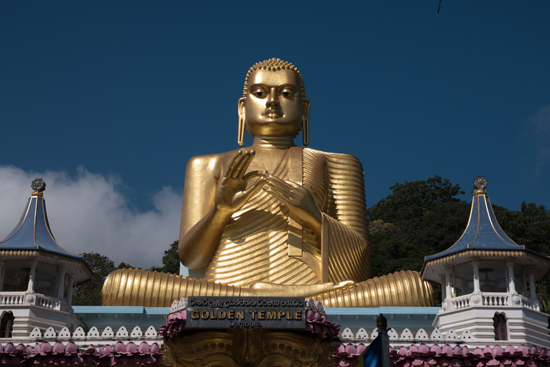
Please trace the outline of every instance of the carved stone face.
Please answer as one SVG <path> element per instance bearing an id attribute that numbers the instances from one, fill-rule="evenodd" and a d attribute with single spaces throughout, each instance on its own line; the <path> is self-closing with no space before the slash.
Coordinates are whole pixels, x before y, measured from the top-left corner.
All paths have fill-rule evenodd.
<path id="1" fill-rule="evenodd" d="M 292 70 L 269 71 L 265 70 L 257 70 L 251 74 L 248 80 L 248 93 L 246 99 L 242 98 L 239 101 L 239 114 L 244 113 L 248 130 L 252 136 L 296 136 L 300 129 L 304 104 L 310 106 L 307 99 L 302 100 L 300 90 L 298 77 Z"/>

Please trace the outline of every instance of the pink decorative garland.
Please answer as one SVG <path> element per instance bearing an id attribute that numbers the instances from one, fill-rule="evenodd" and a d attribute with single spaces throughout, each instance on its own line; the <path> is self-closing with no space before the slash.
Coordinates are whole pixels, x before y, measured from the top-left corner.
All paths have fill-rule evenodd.
<path id="1" fill-rule="evenodd" d="M 162 325 L 159 330 L 162 335 L 165 342 L 170 339 L 171 336 L 178 333 L 183 330 L 186 324 L 187 310 L 183 309 L 174 313 L 170 313 L 167 317 L 166 325 Z"/>
<path id="2" fill-rule="evenodd" d="M 88 346 L 85 352 L 78 352 L 78 348 L 74 342 L 70 342 L 65 346 L 62 342 L 57 342 L 52 346 L 49 342 L 37 343 L 34 348 L 29 345 L 25 346 L 22 344 L 15 346 L 12 342 L 8 343 L 4 346 L 0 345 L 0 364 L 5 365 L 24 365 L 28 366 L 53 364 L 82 365 L 95 365 L 105 367 L 109 367 L 115 365 L 127 364 L 131 365 L 136 364 L 142 365 L 149 364 L 155 365 L 159 363 L 161 354 L 160 349 L 157 343 L 150 345 L 143 341 L 138 348 L 134 342 L 124 343 L 120 341 L 115 344 L 114 351 L 111 346 L 101 346 L 96 348 L 92 345 Z"/>
<path id="3" fill-rule="evenodd" d="M 322 336 L 325 335 L 331 341 L 336 335 L 337 337 L 340 327 L 341 326 L 328 320 L 326 314 L 316 311 L 312 309 L 308 309 L 306 315 L 306 321 L 312 333 L 316 333 Z"/>
<path id="4" fill-rule="evenodd" d="M 503 349 L 499 344 L 493 347 L 487 346 L 483 349 L 478 347 L 471 352 L 467 347 L 458 345 L 451 347 L 448 343 L 442 347 L 436 344 L 430 347 L 423 343 L 419 345 L 412 345 L 408 348 L 403 346 L 398 351 L 390 347 L 390 361 L 392 366 L 401 367 L 414 367 L 418 366 L 427 367 L 514 367 L 518 366 L 533 367 L 550 367 L 550 354 L 544 347 L 539 351 L 535 346 L 528 348 L 521 344 L 517 349 L 510 345 Z M 357 346 L 350 344 L 344 345 L 340 343 L 333 357 L 336 366 L 343 367 L 352 366 L 356 359 L 367 347 L 362 343 Z"/>

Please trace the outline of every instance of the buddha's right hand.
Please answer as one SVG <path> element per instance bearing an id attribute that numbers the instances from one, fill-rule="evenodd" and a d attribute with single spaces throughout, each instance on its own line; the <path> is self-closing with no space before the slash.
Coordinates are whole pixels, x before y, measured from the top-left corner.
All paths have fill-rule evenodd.
<path id="1" fill-rule="evenodd" d="M 248 180 L 254 177 L 263 175 L 263 172 L 254 172 L 250 173 L 245 176 L 247 170 L 255 155 L 255 150 L 249 151 L 239 151 L 232 160 L 223 176 L 218 183 L 215 194 L 215 207 L 217 211 L 230 215 L 242 208 L 247 201 L 251 197 L 261 189 L 265 182 L 263 177 L 256 181 L 251 187 L 247 188 Z"/>

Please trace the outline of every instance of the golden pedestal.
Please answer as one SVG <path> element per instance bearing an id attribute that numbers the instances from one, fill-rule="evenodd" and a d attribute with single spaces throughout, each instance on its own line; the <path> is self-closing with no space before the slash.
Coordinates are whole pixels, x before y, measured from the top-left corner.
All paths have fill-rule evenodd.
<path id="1" fill-rule="evenodd" d="M 274 366 L 287 367 L 330 367 L 334 366 L 333 358 L 334 348 L 329 341 L 324 340 L 309 331 L 285 331 L 262 329 L 245 329 L 215 330 L 211 329 L 196 331 L 186 330 L 170 339 L 162 345 L 162 359 L 160 365 L 167 367 L 192 367 L 270 367 Z"/>

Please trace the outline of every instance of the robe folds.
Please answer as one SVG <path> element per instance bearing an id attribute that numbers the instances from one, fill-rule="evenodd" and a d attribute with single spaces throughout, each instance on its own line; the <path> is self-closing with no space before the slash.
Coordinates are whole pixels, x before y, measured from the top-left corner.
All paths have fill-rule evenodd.
<path id="1" fill-rule="evenodd" d="M 264 282 L 288 285 L 300 285 L 315 284 L 329 281 L 337 283 L 346 280 L 360 282 L 370 278 L 370 253 L 365 203 L 363 171 L 360 161 L 351 155 L 322 152 L 307 148 L 293 147 L 288 149 L 272 174 L 286 181 L 296 182 L 307 188 L 312 195 L 319 210 L 323 213 L 322 236 L 318 238 L 308 229 L 301 226 L 288 216 L 288 211 L 279 200 L 262 190 L 248 201 L 242 209 L 233 215 L 222 236 L 215 255 L 207 268 L 205 279 L 225 284 L 246 287 L 255 282 Z"/>
<path id="2" fill-rule="evenodd" d="M 276 198 L 262 190 L 254 196 L 233 216 L 222 234 L 217 251 L 208 266 L 204 279 L 200 279 L 137 269 L 120 269 L 110 274 L 105 281 L 102 291 L 102 305 L 124 306 L 167 307 L 175 300 L 188 296 L 239 297 L 252 296 L 256 294 L 249 286 L 256 281 L 284 285 L 305 285 L 352 280 L 355 284 L 312 296 L 315 300 L 322 300 L 324 307 L 434 306 L 433 289 L 429 283 L 421 278 L 418 272 L 402 271 L 370 279 L 371 273 L 371 258 L 364 190 L 363 167 L 358 159 L 350 155 L 323 152 L 303 147 L 290 147 L 272 173 L 283 180 L 295 182 L 308 189 L 322 214 L 322 228 L 320 238 L 288 216 L 288 209 Z"/>

